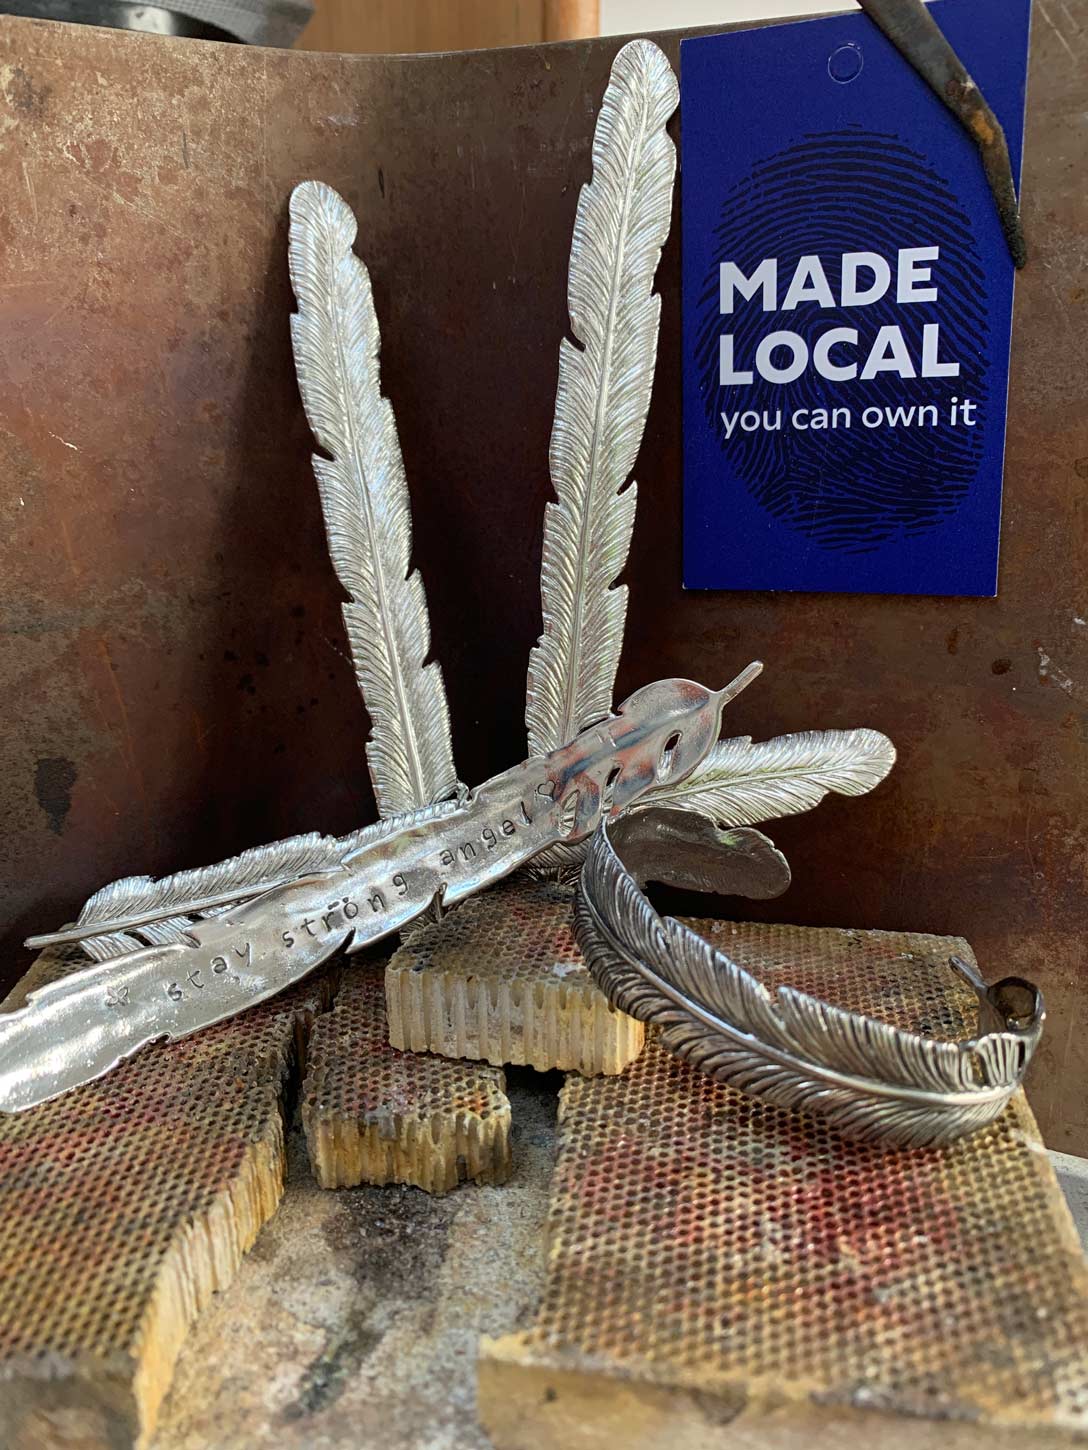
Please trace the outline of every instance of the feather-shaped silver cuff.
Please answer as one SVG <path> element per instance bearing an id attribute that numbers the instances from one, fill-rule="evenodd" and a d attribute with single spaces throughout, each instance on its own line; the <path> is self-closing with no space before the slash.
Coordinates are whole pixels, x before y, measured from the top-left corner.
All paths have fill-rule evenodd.
<path id="1" fill-rule="evenodd" d="M 788 866 L 769 841 L 754 830 L 719 832 L 710 822 L 676 811 L 646 810 L 599 829 L 582 871 L 576 910 L 576 937 L 596 982 L 617 1008 L 660 1029 L 659 1043 L 721 1081 L 778 1105 L 825 1116 L 845 1136 L 911 1147 L 948 1143 L 997 1119 L 1019 1086 L 1043 1028 L 1043 996 L 1033 984 L 1012 976 L 988 987 L 971 967 L 954 957 L 950 963 L 975 989 L 979 1002 L 978 1034 L 963 1042 L 936 1041 L 836 1007 L 785 986 L 772 993 L 750 974 L 687 927 L 655 912 L 640 887 L 648 879 L 704 890 L 762 896 L 777 895 L 789 882 Z"/>

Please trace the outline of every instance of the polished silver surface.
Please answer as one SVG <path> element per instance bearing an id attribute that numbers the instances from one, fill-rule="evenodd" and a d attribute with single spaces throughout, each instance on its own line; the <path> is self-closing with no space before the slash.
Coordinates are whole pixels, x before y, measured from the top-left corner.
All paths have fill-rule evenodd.
<path id="1" fill-rule="evenodd" d="M 594 979 L 617 1008 L 660 1029 L 660 1044 L 717 1079 L 777 1105 L 825 1116 L 845 1136 L 909 1147 L 946 1143 L 983 1127 L 1000 1114 L 1019 1085 L 1041 1033 L 1045 1014 L 1042 996 L 1032 984 L 1011 977 L 988 988 L 971 967 L 955 958 L 950 962 L 971 984 L 979 998 L 978 1035 L 965 1042 L 935 1041 L 838 1008 L 785 986 L 772 993 L 751 975 L 680 922 L 657 915 L 640 886 L 664 867 L 672 884 L 682 884 L 682 863 L 658 836 L 663 826 L 655 813 L 635 813 L 611 827 L 602 821 L 582 869 L 576 912 L 576 935 Z M 744 843 L 734 886 L 730 886 L 729 842 L 723 842 L 724 855 L 715 890 L 742 890 L 751 870 L 752 842 Z M 775 865 L 764 850 L 755 881 L 773 885 Z M 705 864 L 692 883 L 701 888 L 708 878 Z"/>
<path id="2" fill-rule="evenodd" d="M 569 309 L 576 344 L 563 340 L 550 461 L 556 500 L 546 506 L 541 586 L 544 634 L 530 656 L 526 716 L 531 750 L 549 749 L 609 710 L 625 629 L 627 590 L 614 584 L 627 562 L 638 494 L 634 482 L 625 487 L 639 449 L 648 410 L 656 356 L 660 299 L 653 291 L 654 274 L 669 228 L 675 165 L 674 149 L 665 128 L 678 102 L 677 82 L 661 50 L 641 39 L 618 52 L 601 106 L 593 146 L 593 175 L 579 197 L 569 268 Z M 811 809 L 829 792 L 860 796 L 880 782 L 895 763 L 895 749 L 882 733 L 863 729 L 796 734 L 754 744 L 748 736 L 721 742 L 681 789 L 674 781 L 647 796 L 642 803 L 692 810 L 725 826 L 751 824 Z M 534 863 L 534 872 L 574 876 L 584 855 L 585 845 L 548 851 Z"/>
<path id="3" fill-rule="evenodd" d="M 626 855 L 637 856 L 641 880 L 721 895 L 739 895 L 751 899 L 771 899 L 782 894 L 790 886 L 791 872 L 786 858 L 763 833 L 749 828 L 723 830 L 710 819 L 682 810 L 656 806 L 632 811 L 623 824 Z"/>
<path id="4" fill-rule="evenodd" d="M 314 842 L 322 864 L 296 880 L 265 890 L 215 916 L 203 917 L 210 884 L 218 897 L 241 887 L 228 868 L 243 862 L 248 893 L 264 864 L 243 857 L 191 882 L 197 896 L 187 900 L 177 877 L 161 897 L 164 920 L 149 922 L 154 883 L 139 885 L 136 919 L 125 920 L 123 891 L 103 905 L 115 915 L 85 924 L 100 939 L 105 926 L 154 943 L 75 973 L 34 993 L 25 1008 L 0 1019 L 0 1111 L 21 1111 L 102 1075 L 152 1040 L 178 1038 L 227 1018 L 297 982 L 340 949 L 354 952 L 393 933 L 437 903 L 452 904 L 488 886 L 555 843 L 580 839 L 639 799 L 652 785 L 683 777 L 707 754 L 719 734 L 722 707 L 753 674 L 752 667 L 718 693 L 683 679 L 657 682 L 634 693 L 619 710 L 557 751 L 533 757 L 456 801 L 441 803 L 380 824 L 342 842 Z M 62 932 L 53 941 L 71 940 L 77 932 Z M 286 843 L 294 870 L 296 843 Z"/>
<path id="5" fill-rule="evenodd" d="M 329 457 L 313 455 L 331 557 L 340 582 L 351 597 L 342 611 L 358 681 L 373 725 L 366 756 L 380 814 L 386 818 L 456 794 L 460 788 L 453 760 L 448 707 L 440 665 L 427 661 L 432 643 L 422 577 L 410 568 L 412 544 L 410 500 L 392 406 L 380 391 L 380 336 L 368 270 L 353 250 L 357 229 L 353 211 L 332 188 L 313 180 L 296 186 L 290 204 L 289 270 L 299 309 L 290 319 L 297 377 L 306 414 L 318 444 Z"/>
<path id="6" fill-rule="evenodd" d="M 676 79 L 662 51 L 648 40 L 635 40 L 618 51 L 600 110 L 593 143 L 593 174 L 579 196 L 569 266 L 568 301 L 573 342 L 563 338 L 549 463 L 556 500 L 546 505 L 541 585 L 543 632 L 529 659 L 526 718 L 530 751 L 550 750 L 611 709 L 626 616 L 627 588 L 613 586 L 627 561 L 635 515 L 636 485 L 625 488 L 643 437 L 656 359 L 660 301 L 652 282 L 670 224 L 676 151 L 664 128 L 680 100 Z"/>
<path id="7" fill-rule="evenodd" d="M 0 1110 L 25 1108 L 101 1074 L 151 1040 L 182 1036 L 233 1014 L 298 980 L 338 949 L 358 950 L 427 911 L 455 902 L 535 859 L 552 871 L 581 861 L 581 842 L 605 816 L 652 801 L 664 806 L 641 826 L 690 878 L 720 854 L 722 827 L 810 808 L 830 789 L 858 795 L 881 780 L 895 758 L 889 741 L 872 731 L 812 733 L 754 745 L 747 738 L 716 744 L 721 708 L 760 672 L 755 664 L 717 695 L 676 680 L 648 687 L 609 715 L 624 626 L 627 591 L 612 586 L 627 560 L 636 490 L 625 486 L 642 437 L 652 381 L 660 303 L 651 286 L 669 220 L 676 155 L 664 128 L 677 103 L 676 79 L 656 46 L 637 40 L 617 55 L 595 133 L 592 178 L 580 197 L 570 264 L 569 305 L 576 345 L 563 342 L 551 459 L 557 502 L 547 505 L 542 586 L 544 632 L 530 662 L 527 714 L 533 759 L 470 793 L 457 781 L 442 674 L 430 655 L 430 630 L 420 575 L 411 571 L 410 503 L 392 409 L 379 388 L 380 337 L 366 268 L 353 251 L 357 223 L 348 205 L 326 185 L 304 181 L 291 197 L 290 271 L 298 305 L 291 327 L 301 394 L 319 449 L 314 461 L 334 569 L 351 598 L 343 610 L 357 675 L 373 725 L 367 756 L 383 822 L 340 839 L 308 834 L 163 879 L 128 878 L 94 893 L 74 927 L 28 944 L 77 941 L 98 965 L 34 994 L 26 1009 L 0 1020 Z M 758 832 L 734 832 L 728 843 L 733 880 L 744 860 L 746 889 L 768 895 L 789 868 Z"/>
<path id="8" fill-rule="evenodd" d="M 340 838 L 309 833 L 253 849 L 210 866 L 182 871 L 156 880 L 146 876 L 125 877 L 100 889 L 87 900 L 73 928 L 31 938 L 25 943 L 31 950 L 77 941 L 91 959 L 102 962 L 142 947 L 186 940 L 194 918 L 217 913 L 264 892 L 322 870 L 334 869 L 353 846 L 363 844 L 378 829 L 372 826 Z"/>
<path id="9" fill-rule="evenodd" d="M 702 764 L 683 781 L 667 782 L 648 796 L 643 804 L 686 809 L 708 817 L 723 826 L 752 825 L 813 809 L 829 792 L 856 797 L 871 790 L 884 779 L 895 763 L 896 753 L 891 741 L 878 731 L 863 729 L 807 731 L 753 743 L 749 736 L 720 741 Z"/>

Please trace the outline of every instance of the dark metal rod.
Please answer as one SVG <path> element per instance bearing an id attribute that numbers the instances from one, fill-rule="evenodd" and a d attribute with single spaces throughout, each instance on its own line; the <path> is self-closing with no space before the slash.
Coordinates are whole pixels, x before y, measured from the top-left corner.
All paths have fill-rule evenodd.
<path id="1" fill-rule="evenodd" d="M 165 5 L 145 4 L 137 0 L 0 0 L 0 13 L 31 18 L 146 32 L 161 35 L 233 42 L 239 38 L 219 26 L 171 10 L 168 0 Z"/>
<path id="2" fill-rule="evenodd" d="M 1006 137 L 1002 126 L 922 0 L 858 0 L 861 6 L 969 133 L 977 145 L 1013 264 L 1019 269 L 1026 263 L 1027 251 Z"/>

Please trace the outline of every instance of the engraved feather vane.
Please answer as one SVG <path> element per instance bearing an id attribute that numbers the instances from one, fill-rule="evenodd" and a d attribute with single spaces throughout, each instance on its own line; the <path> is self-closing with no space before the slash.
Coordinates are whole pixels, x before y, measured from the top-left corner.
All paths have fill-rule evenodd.
<path id="1" fill-rule="evenodd" d="M 652 291 L 654 275 L 669 228 L 676 153 L 664 127 L 679 102 L 677 81 L 662 51 L 647 40 L 628 43 L 616 56 L 597 122 L 592 151 L 593 173 L 579 197 L 569 267 L 568 300 L 573 341 L 563 339 L 549 466 L 557 499 L 546 506 L 541 587 L 544 632 L 530 656 L 526 718 L 530 752 L 548 751 L 609 712 L 621 648 L 627 604 L 627 588 L 613 586 L 627 559 L 635 513 L 636 486 L 625 487 L 638 452 L 649 406 L 656 353 L 661 298 Z"/>
<path id="2" fill-rule="evenodd" d="M 550 464 L 556 499 L 546 505 L 541 586 L 544 630 L 530 657 L 526 716 L 531 750 L 548 749 L 609 712 L 626 621 L 627 588 L 614 584 L 628 559 L 638 488 L 627 481 L 641 442 L 650 400 L 656 354 L 660 300 L 653 290 L 654 273 L 668 232 L 675 167 L 674 148 L 664 128 L 679 99 L 675 78 L 661 50 L 641 39 L 618 52 L 599 114 L 593 145 L 593 175 L 579 198 L 569 270 L 569 310 L 575 342 L 562 341 Z M 860 796 L 884 779 L 896 757 L 890 741 L 874 730 L 804 732 L 754 744 L 748 736 L 722 742 L 689 780 L 651 793 L 642 805 L 685 808 L 727 826 L 745 825 L 811 809 L 829 792 Z M 563 874 L 583 858 L 585 846 L 549 852 L 533 870 Z"/>
<path id="3" fill-rule="evenodd" d="M 448 707 L 439 665 L 427 660 L 432 642 L 421 576 L 412 570 L 410 501 L 392 407 L 379 388 L 380 337 L 368 271 L 353 250 L 357 227 L 353 212 L 335 190 L 311 180 L 296 187 L 291 200 L 289 266 L 298 307 L 290 322 L 300 391 L 314 437 L 327 456 L 313 455 L 313 466 L 321 496 L 331 557 L 338 577 L 351 598 L 342 608 L 358 680 L 373 724 L 367 757 L 380 814 L 386 817 L 453 794 L 460 788 L 452 756 Z"/>
<path id="4" fill-rule="evenodd" d="M 240 903 L 311 875 L 338 870 L 353 853 L 377 842 L 396 830 L 430 821 L 455 810 L 458 802 L 449 800 L 367 826 L 341 837 L 307 833 L 246 851 L 213 865 L 184 870 L 156 879 L 146 876 L 125 877 L 101 888 L 85 902 L 74 928 L 42 938 L 30 938 L 28 947 L 56 940 L 77 940 L 88 956 L 101 963 L 144 947 L 188 942 L 191 928 L 198 920 L 223 914 Z"/>
<path id="5" fill-rule="evenodd" d="M 609 713 L 624 629 L 627 590 L 614 584 L 627 558 L 635 511 L 636 485 L 625 486 L 639 448 L 651 393 L 660 306 L 652 281 L 669 224 L 676 155 L 664 128 L 678 101 L 677 83 L 661 50 L 646 40 L 620 50 L 603 100 L 593 143 L 593 175 L 579 199 L 569 272 L 569 307 L 574 341 L 563 340 L 550 460 L 557 499 L 547 505 L 542 578 L 543 633 L 531 656 L 526 717 L 533 754 L 557 747 Z M 392 821 L 463 792 L 453 763 L 447 702 L 439 665 L 429 661 L 430 630 L 421 578 L 411 567 L 411 508 L 392 408 L 379 389 L 380 337 L 367 269 L 353 251 L 358 226 L 350 208 L 331 187 L 309 180 L 292 195 L 289 264 L 298 307 L 291 324 L 300 392 L 320 453 L 313 457 L 334 568 L 349 596 L 343 615 L 372 727 L 367 756 L 380 814 Z M 296 879 L 339 867 L 345 853 L 372 840 L 381 825 L 340 838 L 307 834 L 244 852 L 226 861 L 162 878 L 130 877 L 105 886 L 86 902 L 75 929 L 52 937 L 78 940 L 100 962 L 141 947 L 183 941 L 194 922 Z M 752 745 L 748 738 L 723 741 L 687 780 L 649 793 L 645 804 L 685 809 L 725 826 L 748 825 L 815 806 L 829 790 L 856 796 L 878 784 L 895 760 L 891 743 L 873 730 L 811 732 Z M 581 860 L 582 847 L 545 853 L 552 867 Z"/>
<path id="6" fill-rule="evenodd" d="M 755 743 L 747 736 L 722 741 L 686 780 L 654 790 L 644 804 L 688 809 L 726 826 L 750 825 L 806 811 L 818 805 L 829 792 L 850 796 L 864 795 L 882 781 L 895 763 L 896 753 L 891 741 L 879 731 L 863 729 L 807 731 Z"/>
<path id="7" fill-rule="evenodd" d="M 915 1147 L 946 1142 L 990 1123 L 1002 1112 L 1019 1083 L 1034 1043 L 1032 1035 L 994 1030 L 965 1043 L 932 1040 L 835 1007 L 786 986 L 771 994 L 758 980 L 679 921 L 658 916 L 615 851 L 604 828 L 599 829 L 582 871 L 576 914 L 576 936 L 595 980 L 615 1007 L 659 1029 L 661 1045 L 719 1080 L 778 1105 L 825 1116 L 843 1135 Z"/>
<path id="8" fill-rule="evenodd" d="M 300 391 L 316 439 L 332 458 L 313 457 L 335 571 L 351 597 L 344 614 L 358 679 L 373 725 L 366 754 L 381 816 L 398 827 L 442 812 L 424 808 L 461 792 L 453 762 L 447 704 L 439 665 L 425 662 L 431 644 L 422 578 L 410 572 L 411 526 L 408 492 L 391 404 L 381 396 L 378 373 L 380 340 L 368 272 L 352 250 L 358 227 L 350 208 L 331 187 L 306 181 L 292 195 L 289 264 L 299 309 L 291 320 Z M 137 875 L 108 884 L 89 898 L 68 935 L 98 962 L 145 947 L 186 941 L 195 921 L 221 914 L 241 902 L 314 873 L 337 869 L 350 852 L 379 839 L 387 827 L 381 822 L 340 838 L 310 833 L 248 850 L 225 861 L 155 879 Z"/>

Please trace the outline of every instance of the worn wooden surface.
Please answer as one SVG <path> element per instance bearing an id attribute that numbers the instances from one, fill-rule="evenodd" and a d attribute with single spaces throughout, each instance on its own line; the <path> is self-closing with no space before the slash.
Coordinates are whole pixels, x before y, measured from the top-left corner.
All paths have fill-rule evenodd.
<path id="1" fill-rule="evenodd" d="M 531 43 L 544 40 L 543 0 L 458 0 L 455 5 L 446 0 L 317 0 L 317 10 L 297 44 L 308 50 L 380 54 L 456 50 Z"/>
<path id="2" fill-rule="evenodd" d="M 295 181 L 316 175 L 340 189 L 357 210 L 383 328 L 383 383 L 396 406 L 414 504 L 416 545 L 450 697 L 459 770 L 474 783 L 522 757 L 525 662 L 539 629 L 538 567 L 558 345 L 566 330 L 566 266 L 578 187 L 588 176 L 592 124 L 617 41 L 395 60 L 248 49 L 0 19 L 0 177 L 3 181 L 0 391 L 0 665 L 6 716 L 0 743 L 0 913 L 9 981 L 24 969 L 20 937 L 68 919 L 89 890 L 126 872 L 174 870 L 306 828 L 343 832 L 372 817 L 361 748 L 366 726 L 349 665 L 292 370 L 285 257 L 287 196 Z M 675 229 L 658 272 L 663 301 L 660 364 L 641 458 L 628 633 L 617 692 L 672 672 L 719 683 L 756 655 L 769 670 L 729 711 L 728 730 L 760 736 L 817 726 L 873 725 L 896 740 L 901 760 L 889 783 L 862 801 L 833 801 L 774 830 L 794 866 L 794 887 L 769 913 L 803 922 L 925 929 L 969 935 L 987 973 L 1037 976 L 1048 994 L 1052 1020 L 1032 1077 L 1047 1140 L 1070 1151 L 1088 1150 L 1088 985 L 1083 950 L 1088 772 L 1084 771 L 1088 439 L 1083 106 L 1088 0 L 1036 7 L 1023 187 L 1032 260 L 1017 284 L 1001 590 L 998 600 L 683 593 L 680 587 L 679 243 Z"/>
<path id="3" fill-rule="evenodd" d="M 600 0 L 543 0 L 543 32 L 541 38 L 547 41 L 557 41 L 597 36 L 600 29 Z"/>
<path id="4" fill-rule="evenodd" d="M 564 40 L 597 35 L 599 27 L 599 0 L 458 0 L 455 5 L 446 0 L 317 0 L 317 11 L 297 43 L 301 49 L 372 54 L 458 50 Z"/>

